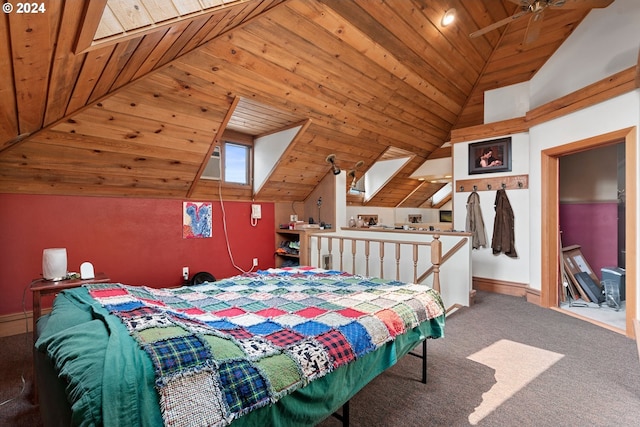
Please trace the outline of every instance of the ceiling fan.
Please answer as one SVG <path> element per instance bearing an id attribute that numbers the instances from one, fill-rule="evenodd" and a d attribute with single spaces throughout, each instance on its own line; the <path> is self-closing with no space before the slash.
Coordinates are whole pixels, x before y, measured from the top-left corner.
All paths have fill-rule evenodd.
<path id="1" fill-rule="evenodd" d="M 520 10 L 511 16 L 494 23 L 470 34 L 470 37 L 474 38 L 500 27 L 508 24 L 526 16 L 530 16 L 528 25 L 525 33 L 524 44 L 529 44 L 536 40 L 539 36 L 542 25 L 545 10 L 550 7 L 556 9 L 580 9 L 605 8 L 611 4 L 614 0 L 507 0 L 520 6 Z"/>

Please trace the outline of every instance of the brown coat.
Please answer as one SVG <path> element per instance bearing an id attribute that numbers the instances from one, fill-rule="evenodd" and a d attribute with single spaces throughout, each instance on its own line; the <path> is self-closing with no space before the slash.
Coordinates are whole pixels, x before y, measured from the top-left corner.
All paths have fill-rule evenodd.
<path id="1" fill-rule="evenodd" d="M 494 254 L 498 254 L 502 252 L 507 256 L 516 258 L 517 254 L 514 242 L 515 238 L 514 227 L 514 215 L 505 190 L 501 189 L 496 192 L 495 207 L 496 214 L 494 222 L 493 237 L 491 246 Z"/>

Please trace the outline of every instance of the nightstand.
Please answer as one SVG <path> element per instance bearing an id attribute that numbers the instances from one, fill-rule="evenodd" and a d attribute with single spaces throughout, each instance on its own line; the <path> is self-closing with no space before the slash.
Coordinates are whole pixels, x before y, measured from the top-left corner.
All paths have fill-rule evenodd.
<path id="1" fill-rule="evenodd" d="M 54 295 L 64 290 L 81 286 L 84 284 L 97 283 L 106 283 L 111 281 L 104 273 L 96 273 L 94 279 L 74 279 L 55 281 L 49 281 L 42 279 L 35 279 L 30 288 L 33 293 L 33 325 L 34 343 L 37 337 L 36 334 L 36 325 L 37 321 L 41 315 L 41 296 Z"/>
<path id="2" fill-rule="evenodd" d="M 41 304 L 41 297 L 49 295 L 54 295 L 64 290 L 81 286 L 85 284 L 98 283 L 106 283 L 111 281 L 104 273 L 96 273 L 94 279 L 72 279 L 56 281 L 49 281 L 42 279 L 34 279 L 30 287 L 33 294 L 33 342 L 35 343 L 37 339 L 37 321 L 41 316 L 42 309 Z M 33 395 L 34 403 L 38 402 L 36 382 L 36 371 L 34 365 L 33 374 Z M 32 351 L 35 351 L 35 345 Z"/>

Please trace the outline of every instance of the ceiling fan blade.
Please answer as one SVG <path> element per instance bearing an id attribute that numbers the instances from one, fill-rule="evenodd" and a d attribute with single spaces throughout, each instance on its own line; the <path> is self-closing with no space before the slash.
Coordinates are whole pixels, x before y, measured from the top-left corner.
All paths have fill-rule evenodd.
<path id="1" fill-rule="evenodd" d="M 544 9 L 539 12 L 533 14 L 530 19 L 525 35 L 523 44 L 529 44 L 533 42 L 538 39 L 542 26 L 544 15 Z"/>
<path id="2" fill-rule="evenodd" d="M 477 37 L 495 29 L 508 24 L 530 13 L 529 9 L 517 13 L 511 16 L 496 22 L 479 30 L 472 32 L 469 36 L 473 38 Z"/>
<path id="3" fill-rule="evenodd" d="M 555 0 L 550 2 L 550 6 L 556 8 L 572 9 L 589 8 L 605 8 L 611 4 L 613 0 Z"/>

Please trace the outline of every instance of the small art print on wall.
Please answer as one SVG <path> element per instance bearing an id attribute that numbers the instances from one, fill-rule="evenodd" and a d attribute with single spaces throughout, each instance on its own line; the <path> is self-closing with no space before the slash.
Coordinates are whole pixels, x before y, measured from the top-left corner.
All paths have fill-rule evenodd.
<path id="1" fill-rule="evenodd" d="M 507 137 L 478 143 L 469 144 L 469 174 L 489 173 L 511 171 L 511 137 Z"/>
<path id="2" fill-rule="evenodd" d="M 208 238 L 212 237 L 212 203 L 208 202 L 183 202 L 183 238 L 187 239 L 198 238 Z"/>
<path id="3" fill-rule="evenodd" d="M 421 223 L 422 221 L 422 215 L 420 214 L 409 214 L 408 217 L 408 222 L 411 223 Z"/>

